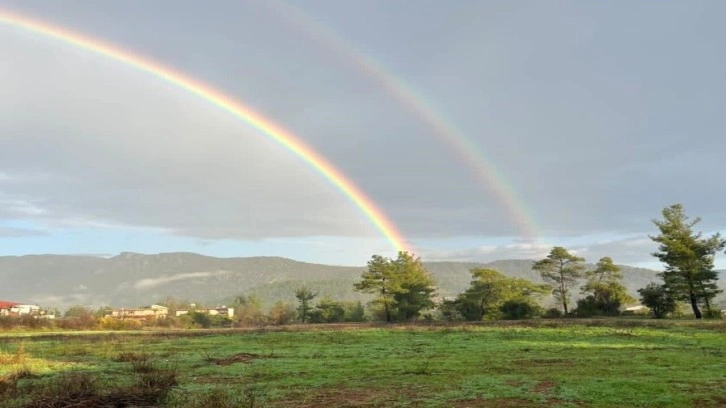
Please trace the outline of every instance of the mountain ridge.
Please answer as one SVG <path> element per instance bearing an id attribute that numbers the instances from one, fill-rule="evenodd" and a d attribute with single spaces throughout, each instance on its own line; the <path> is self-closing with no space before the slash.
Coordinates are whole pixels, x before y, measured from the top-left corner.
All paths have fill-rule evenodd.
<path id="1" fill-rule="evenodd" d="M 317 264 L 276 256 L 232 257 L 228 258 L 214 257 L 191 252 L 174 252 L 147 254 L 126 251 L 110 257 L 79 255 L 36 254 L 0 257 L 0 299 L 34 303 L 50 307 L 66 307 L 75 303 L 96 307 L 104 305 L 131 307 L 154 303 L 168 296 L 203 303 L 216 303 L 227 302 L 238 294 L 259 294 L 266 305 L 278 300 L 294 301 L 294 289 L 305 284 L 320 292 L 320 296 L 346 300 L 366 300 L 367 296 L 353 291 L 353 283 L 358 280 L 366 266 L 344 266 Z M 531 269 L 534 260 L 518 259 L 506 259 L 486 263 L 446 261 L 423 262 L 438 283 L 440 296 L 452 296 L 464 290 L 469 285 L 471 268 L 493 268 L 507 275 L 541 282 L 539 275 Z M 656 279 L 656 271 L 623 265 L 623 283 L 634 296 L 635 290 Z"/>

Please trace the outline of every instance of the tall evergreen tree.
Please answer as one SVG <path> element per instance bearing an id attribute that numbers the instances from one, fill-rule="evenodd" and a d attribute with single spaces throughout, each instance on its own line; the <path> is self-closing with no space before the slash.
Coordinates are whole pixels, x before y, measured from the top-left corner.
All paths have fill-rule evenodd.
<path id="1" fill-rule="evenodd" d="M 571 254 L 564 247 L 554 246 L 547 257 L 535 263 L 532 269 L 539 272 L 546 283 L 551 284 L 553 288 L 552 292 L 555 298 L 562 304 L 565 315 L 568 315 L 568 305 L 571 288 L 583 275 L 585 270 L 584 259 Z"/>
<path id="2" fill-rule="evenodd" d="M 651 220 L 659 229 L 660 235 L 649 237 L 659 245 L 658 251 L 651 254 L 666 265 L 666 269 L 658 275 L 663 278 L 665 288 L 677 299 L 689 302 L 696 318 L 701 320 L 702 314 L 699 307 L 699 303 L 703 303 L 709 310 L 713 298 L 722 291 L 717 288 L 718 273 L 714 269 L 714 262 L 715 254 L 726 247 L 726 242 L 718 233 L 708 238 L 702 238 L 702 232 L 694 233 L 692 228 L 702 220 L 698 217 L 690 221 L 681 204 L 675 204 L 662 210 L 663 220 Z"/>
<path id="3" fill-rule="evenodd" d="M 603 257 L 598 261 L 594 270 L 586 272 L 585 274 L 590 280 L 599 282 L 618 281 L 622 278 L 621 268 L 614 263 L 611 257 Z"/>
<path id="4" fill-rule="evenodd" d="M 387 322 L 395 320 L 409 320 L 419 316 L 421 311 L 434 306 L 432 298 L 435 291 L 435 282 L 425 268 L 420 259 L 404 251 L 400 251 L 396 259 L 385 258 L 379 255 L 374 255 L 368 263 L 368 269 L 363 272 L 361 281 L 355 284 L 355 289 L 361 292 L 375 294 L 376 296 L 374 303 L 381 307 Z"/>
<path id="5" fill-rule="evenodd" d="M 298 313 L 298 316 L 302 323 L 306 323 L 307 319 L 312 308 L 311 301 L 319 294 L 304 286 L 295 291 L 295 295 L 297 299 L 299 304 L 297 309 Z"/>
<path id="6" fill-rule="evenodd" d="M 390 265 L 390 259 L 384 257 L 380 255 L 373 255 L 367 266 L 367 270 L 362 273 L 362 280 L 354 285 L 356 290 L 365 293 L 373 294 L 376 296 L 374 302 L 382 307 L 386 322 L 392 322 L 392 310 L 394 306 L 394 272 Z"/>

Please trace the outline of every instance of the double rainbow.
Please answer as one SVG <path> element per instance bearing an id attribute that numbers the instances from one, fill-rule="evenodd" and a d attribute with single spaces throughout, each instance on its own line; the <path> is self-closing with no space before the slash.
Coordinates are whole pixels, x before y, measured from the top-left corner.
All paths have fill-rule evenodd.
<path id="1" fill-rule="evenodd" d="M 47 37 L 94 53 L 145 72 L 155 77 L 195 95 L 242 120 L 297 156 L 326 179 L 354 204 L 391 244 L 396 251 L 410 251 L 402 235 L 397 228 L 376 204 L 352 181 L 326 159 L 292 133 L 249 107 L 222 92 L 171 68 L 147 58 L 102 41 L 41 21 L 6 11 L 0 10 L 0 23 L 18 29 Z"/>

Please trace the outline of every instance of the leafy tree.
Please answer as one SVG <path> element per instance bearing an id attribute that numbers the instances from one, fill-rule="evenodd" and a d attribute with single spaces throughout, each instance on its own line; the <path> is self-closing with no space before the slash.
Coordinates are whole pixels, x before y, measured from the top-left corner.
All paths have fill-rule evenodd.
<path id="1" fill-rule="evenodd" d="M 568 302 L 572 286 L 582 277 L 585 269 L 584 258 L 570 254 L 564 247 L 554 246 L 546 258 L 536 262 L 533 267 L 533 270 L 538 271 L 541 275 L 544 281 L 552 285 L 552 292 L 555 298 L 562 304 L 565 316 L 568 314 Z"/>
<path id="2" fill-rule="evenodd" d="M 353 302 L 347 302 L 345 305 L 346 312 L 345 316 L 345 322 L 365 322 L 366 320 L 365 309 L 363 305 L 360 301 L 355 301 Z"/>
<path id="3" fill-rule="evenodd" d="M 208 328 L 212 326 L 212 320 L 210 315 L 206 313 L 194 311 L 192 311 L 188 314 L 195 326 L 204 328 Z"/>
<path id="4" fill-rule="evenodd" d="M 590 281 L 583 289 L 583 293 L 589 293 L 585 298 L 577 300 L 577 315 L 582 316 L 602 315 L 609 316 L 616 316 L 620 314 L 620 307 L 625 304 L 633 302 L 635 299 L 630 296 L 624 286 L 617 281 L 600 282 L 596 281 Z"/>
<path id="5" fill-rule="evenodd" d="M 262 303 L 259 297 L 254 295 L 246 296 L 241 294 L 235 297 L 232 303 L 235 310 L 235 315 L 240 325 L 263 325 L 266 321 L 266 317 L 263 311 Z"/>
<path id="6" fill-rule="evenodd" d="M 392 322 L 392 313 L 391 311 L 394 306 L 394 301 L 393 297 L 394 291 L 394 274 L 395 272 L 391 266 L 391 259 L 378 255 L 373 255 L 367 264 L 367 270 L 362 273 L 362 280 L 354 285 L 355 290 L 365 293 L 374 294 L 376 297 L 373 302 L 383 308 L 386 322 Z"/>
<path id="7" fill-rule="evenodd" d="M 309 314 L 312 307 L 310 302 L 319 294 L 304 286 L 295 291 L 295 295 L 298 300 L 299 305 L 297 309 L 299 318 L 302 323 L 306 323 Z"/>
<path id="8" fill-rule="evenodd" d="M 436 289 L 434 280 L 426 270 L 419 258 L 414 258 L 414 256 L 405 252 L 399 252 L 398 258 L 392 261 L 392 265 L 395 270 L 395 275 L 398 281 L 396 286 L 397 290 L 394 293 L 394 299 L 396 303 L 398 311 L 398 319 L 402 321 L 407 321 L 418 317 L 422 310 L 433 308 L 435 305 L 432 298 Z"/>
<path id="9" fill-rule="evenodd" d="M 454 302 L 454 306 L 463 320 L 476 321 L 482 320 L 486 316 L 495 318 L 499 317 L 501 305 L 508 301 L 514 301 L 531 304 L 534 296 L 544 294 L 549 289 L 544 285 L 538 285 L 525 279 L 508 277 L 495 270 L 475 268 L 470 271 L 473 279 L 469 287 L 464 293 L 460 294 Z M 451 311 L 442 310 L 443 315 Z"/>
<path id="10" fill-rule="evenodd" d="M 319 301 L 314 310 L 310 313 L 309 321 L 315 323 L 355 322 L 362 322 L 366 321 L 365 313 L 365 309 L 363 305 L 360 301 L 336 301 L 326 296 Z"/>
<path id="11" fill-rule="evenodd" d="M 279 325 L 283 325 L 288 324 L 292 322 L 296 319 L 298 313 L 294 305 L 281 301 L 277 301 L 270 309 L 268 314 L 269 320 L 272 324 Z"/>
<path id="12" fill-rule="evenodd" d="M 603 257 L 598 261 L 594 270 L 586 272 L 585 275 L 591 281 L 601 282 L 616 281 L 620 281 L 622 278 L 621 268 L 614 264 L 613 260 L 609 257 Z"/>
<path id="13" fill-rule="evenodd" d="M 458 296 L 456 302 L 456 308 L 464 320 L 473 321 L 478 321 L 482 320 L 488 311 L 496 308 L 503 298 L 506 277 L 499 272 L 491 269 L 472 269 L 470 272 L 473 279 L 466 291 Z"/>
<path id="14" fill-rule="evenodd" d="M 310 317 L 310 321 L 316 323 L 328 323 L 341 322 L 345 321 L 346 314 L 345 305 L 341 302 L 335 301 L 328 297 L 324 297 L 319 301 Z"/>
<path id="15" fill-rule="evenodd" d="M 362 273 L 362 280 L 354 285 L 356 290 L 365 293 L 370 293 L 376 295 L 373 304 L 381 308 L 386 322 L 391 322 L 395 319 L 400 320 L 409 320 L 419 316 L 420 311 L 434 306 L 432 298 L 435 291 L 435 283 L 424 267 L 420 259 L 402 250 L 395 259 L 385 258 L 379 255 L 373 255 L 368 264 L 367 270 Z"/>
<path id="16" fill-rule="evenodd" d="M 676 311 L 677 303 L 675 299 L 664 285 L 660 285 L 656 283 L 651 283 L 644 288 L 638 289 L 639 294 L 641 295 L 641 303 L 650 308 L 655 318 L 662 318 Z"/>
<path id="17" fill-rule="evenodd" d="M 620 282 L 622 275 L 618 266 L 614 264 L 612 259 L 608 257 L 603 257 L 598 262 L 594 270 L 584 273 L 589 279 L 585 286 L 582 287 L 582 292 L 588 296 L 577 301 L 577 315 L 582 316 L 603 315 L 614 316 L 620 314 L 620 306 L 635 300 L 628 294 L 627 290 Z"/>
<path id="18" fill-rule="evenodd" d="M 659 245 L 658 251 L 651 254 L 666 265 L 666 269 L 658 275 L 663 279 L 666 290 L 678 300 L 683 300 L 689 302 L 696 318 L 701 320 L 702 314 L 699 307 L 699 303 L 704 303 L 707 310 L 710 310 L 710 304 L 713 298 L 722 291 L 717 288 L 718 273 L 714 270 L 714 255 L 726 247 L 726 242 L 718 233 L 708 238 L 702 238 L 702 233 L 693 233 L 693 227 L 702 220 L 698 218 L 691 220 L 685 213 L 682 205 L 676 204 L 664 208 L 662 212 L 663 220 L 651 220 L 660 229 L 660 235 L 649 237 Z"/>
<path id="19" fill-rule="evenodd" d="M 458 295 L 456 299 L 445 299 L 441 302 L 437 308 L 441 319 L 445 321 L 451 321 L 451 322 L 464 320 L 464 318 L 459 311 L 458 306 L 459 308 L 459 298 Z"/>

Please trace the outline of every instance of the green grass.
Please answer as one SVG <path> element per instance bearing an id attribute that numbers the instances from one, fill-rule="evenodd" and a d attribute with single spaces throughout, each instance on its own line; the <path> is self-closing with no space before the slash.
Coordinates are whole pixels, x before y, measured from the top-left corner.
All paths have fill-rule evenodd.
<path id="1" fill-rule="evenodd" d="M 683 323 L 616 320 L 588 321 L 540 321 L 467 326 L 351 327 L 320 326 L 308 330 L 254 331 L 202 331 L 59 334 L 0 334 L 0 364 L 0 378 L 24 367 L 37 376 L 19 379 L 19 388 L 29 389 L 34 382 L 49 381 L 63 373 L 80 371 L 92 374 L 102 384 L 134 383 L 136 355 L 149 355 L 155 364 L 176 369 L 178 384 L 165 399 L 167 406 L 189 407 L 340 406 L 464 407 L 493 406 L 691 407 L 726 406 L 726 326 L 723 322 Z M 6 405 L 20 404 L 21 395 L 6 395 Z"/>

